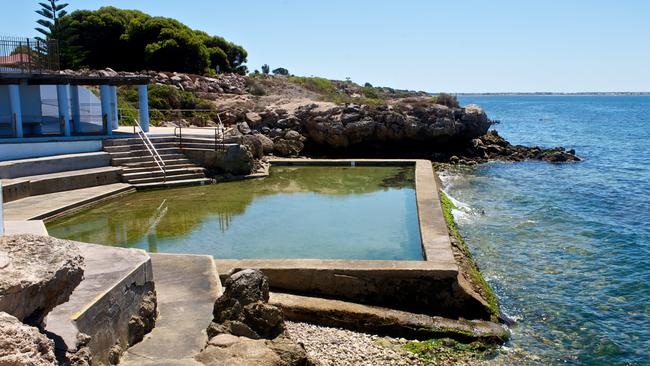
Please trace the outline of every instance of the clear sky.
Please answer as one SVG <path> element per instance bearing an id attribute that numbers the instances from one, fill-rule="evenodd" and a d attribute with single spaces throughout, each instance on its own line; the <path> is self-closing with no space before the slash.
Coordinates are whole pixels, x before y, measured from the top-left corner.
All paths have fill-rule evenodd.
<path id="1" fill-rule="evenodd" d="M 245 47 L 249 53 L 248 67 L 252 70 L 267 62 L 272 68 L 282 66 L 297 75 L 314 75 L 337 79 L 349 77 L 355 82 L 435 92 L 554 91 L 650 91 L 650 0 L 448 0 L 444 1 L 374 0 L 261 0 L 257 1 L 177 0 L 68 0 L 71 9 L 94 9 L 108 5 L 141 10 L 153 15 L 176 18 L 190 26 L 225 38 Z M 34 36 L 37 0 L 4 1 L 0 15 L 0 35 Z"/>

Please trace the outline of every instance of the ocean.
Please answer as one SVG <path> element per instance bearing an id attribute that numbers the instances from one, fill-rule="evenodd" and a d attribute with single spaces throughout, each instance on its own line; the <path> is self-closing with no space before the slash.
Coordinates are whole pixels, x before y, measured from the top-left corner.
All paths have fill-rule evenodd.
<path id="1" fill-rule="evenodd" d="M 445 190 L 456 202 L 459 208 L 454 214 L 482 272 L 497 294 L 504 313 L 515 321 L 510 342 L 502 348 L 493 363 L 513 365 L 650 365 L 650 163 L 650 96 L 478 96 L 460 98 L 462 104 L 476 103 L 483 107 L 490 118 L 501 122 L 493 127 L 511 143 L 546 147 L 561 146 L 575 149 L 582 162 L 561 164 L 533 161 L 514 163 L 495 162 L 467 168 L 454 168 L 441 174 Z"/>

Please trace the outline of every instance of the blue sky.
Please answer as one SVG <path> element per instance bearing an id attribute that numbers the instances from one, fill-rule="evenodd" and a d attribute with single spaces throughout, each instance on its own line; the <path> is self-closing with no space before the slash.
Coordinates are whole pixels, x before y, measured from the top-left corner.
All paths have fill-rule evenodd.
<path id="1" fill-rule="evenodd" d="M 552 91 L 650 91 L 650 1 L 640 0 L 613 1 L 589 0 L 527 0 L 509 1 L 461 0 L 431 1 L 335 0 L 321 1 L 299 0 L 222 1 L 208 0 L 68 0 L 71 9 L 94 9 L 108 5 L 141 10 L 154 15 L 176 18 L 194 28 L 225 37 L 249 50 L 249 67 L 252 71 L 267 62 L 272 68 L 283 66 L 296 75 L 315 75 L 338 79 L 349 77 L 355 82 L 437 92 Z M 0 35 L 34 35 L 37 1 L 22 0 L 7 2 L 0 13 Z"/>

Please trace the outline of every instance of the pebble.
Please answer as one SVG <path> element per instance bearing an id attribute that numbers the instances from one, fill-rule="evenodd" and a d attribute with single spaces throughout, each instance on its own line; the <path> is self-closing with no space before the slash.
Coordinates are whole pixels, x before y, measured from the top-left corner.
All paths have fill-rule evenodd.
<path id="1" fill-rule="evenodd" d="M 415 355 L 400 348 L 408 341 L 404 339 L 396 339 L 388 337 L 382 337 L 340 329 L 287 321 L 286 325 L 291 338 L 304 345 L 309 355 L 323 366 L 412 366 L 429 365 L 422 361 Z"/>

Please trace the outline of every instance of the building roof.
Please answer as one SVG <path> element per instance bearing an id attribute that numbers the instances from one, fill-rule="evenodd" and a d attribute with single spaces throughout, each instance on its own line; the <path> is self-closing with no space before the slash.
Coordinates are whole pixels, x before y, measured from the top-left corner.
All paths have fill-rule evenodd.
<path id="1" fill-rule="evenodd" d="M 150 84 L 150 77 L 146 75 L 140 75 L 136 74 L 130 75 L 116 75 L 112 76 L 104 75 L 86 75 L 62 73 L 54 73 L 32 74 L 31 75 L 14 73 L 4 73 L 0 72 L 0 85 L 15 84 L 42 85 L 135 85 Z"/>

